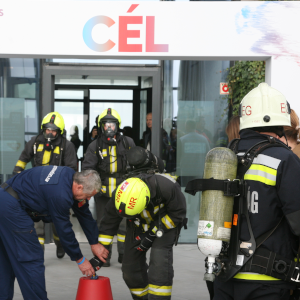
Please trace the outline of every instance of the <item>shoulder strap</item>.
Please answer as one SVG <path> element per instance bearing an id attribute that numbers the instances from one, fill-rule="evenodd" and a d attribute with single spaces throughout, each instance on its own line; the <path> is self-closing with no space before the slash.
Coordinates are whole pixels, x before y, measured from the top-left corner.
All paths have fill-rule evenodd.
<path id="1" fill-rule="evenodd" d="M 36 163 L 36 154 L 39 143 L 37 143 L 38 137 L 42 134 L 38 134 L 40 135 L 37 135 L 35 141 L 33 145 L 34 160 L 34 166 L 33 166 L 34 168 L 37 164 Z"/>
<path id="2" fill-rule="evenodd" d="M 154 175 L 155 182 L 156 192 L 156 197 L 159 205 L 161 204 L 162 198 L 161 190 L 159 185 L 157 181 L 156 175 Z"/>
<path id="3" fill-rule="evenodd" d="M 255 157 L 256 157 L 261 153 L 268 148 L 273 147 L 283 147 L 291 151 L 285 144 L 277 140 L 276 138 L 272 137 L 267 137 L 267 139 L 259 142 L 254 145 L 243 154 L 238 156 L 238 161 L 239 165 L 243 168 L 238 168 L 238 172 L 239 178 L 243 178 L 244 175 L 250 167 Z"/>
<path id="4" fill-rule="evenodd" d="M 64 164 L 65 151 L 66 143 L 66 138 L 62 137 L 61 147 L 60 152 L 60 157 L 59 166 L 65 165 Z"/>
<path id="5" fill-rule="evenodd" d="M 238 144 L 240 140 L 241 139 L 236 138 L 232 140 L 231 140 L 227 146 L 227 148 L 228 148 L 234 152 L 236 154 L 237 154 Z"/>
<path id="6" fill-rule="evenodd" d="M 125 138 L 127 137 L 123 135 L 119 136 L 121 137 L 123 145 L 126 150 L 129 150 L 129 143 L 127 138 Z"/>
<path id="7" fill-rule="evenodd" d="M 101 138 L 101 134 L 98 138 L 97 136 L 96 145 L 96 154 L 98 158 L 98 162 L 99 161 L 103 159 L 100 155 L 99 151 L 102 152 L 103 144 L 103 142 Z"/>

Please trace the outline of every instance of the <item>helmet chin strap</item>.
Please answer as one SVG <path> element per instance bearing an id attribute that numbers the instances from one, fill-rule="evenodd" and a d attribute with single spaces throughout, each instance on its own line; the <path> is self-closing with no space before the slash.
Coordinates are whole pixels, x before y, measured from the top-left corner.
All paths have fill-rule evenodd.
<path id="1" fill-rule="evenodd" d="M 284 131 L 283 132 L 283 136 L 284 136 L 286 141 L 286 145 L 289 147 L 288 142 L 288 140 Z"/>

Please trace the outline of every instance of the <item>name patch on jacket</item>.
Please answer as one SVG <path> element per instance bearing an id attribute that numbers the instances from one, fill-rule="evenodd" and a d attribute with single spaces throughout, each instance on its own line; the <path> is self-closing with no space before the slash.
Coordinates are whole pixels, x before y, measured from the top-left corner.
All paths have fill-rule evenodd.
<path id="1" fill-rule="evenodd" d="M 58 184 L 60 176 L 60 174 L 63 168 L 62 167 L 54 166 L 45 166 L 47 167 L 43 167 L 43 168 L 40 179 L 40 185 L 53 184 Z"/>

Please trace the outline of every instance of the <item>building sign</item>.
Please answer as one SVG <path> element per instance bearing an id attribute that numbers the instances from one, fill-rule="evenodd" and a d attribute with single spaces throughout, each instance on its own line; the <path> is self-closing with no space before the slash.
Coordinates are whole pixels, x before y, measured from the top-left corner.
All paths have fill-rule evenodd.
<path id="1" fill-rule="evenodd" d="M 0 57 L 7 57 L 13 55 L 20 57 L 24 56 L 49 58 L 76 57 L 92 58 L 107 57 L 155 58 L 160 57 L 169 58 L 224 57 L 246 56 L 264 58 L 272 56 L 288 56 L 299 60 L 300 38 L 298 31 L 300 27 L 300 1 L 288 2 L 220 2 L 153 2 L 77 1 L 59 1 L 59 7 L 52 1 L 21 1 L 1 0 L 0 17 L 1 38 Z M 227 33 L 220 35 L 220 29 Z"/>
<path id="2" fill-rule="evenodd" d="M 37 58 L 134 59 L 221 60 L 266 60 L 266 82 L 279 90 L 290 100 L 295 98 L 297 91 L 296 87 L 300 81 L 300 11 L 300 1 L 239 1 L 227 2 L 201 1 L 183 2 L 169 1 L 149 2 L 83 1 L 59 1 L 59 5 L 54 1 L 2 0 L 0 6 L 0 37 L 1 41 L 0 58 L 23 58 L 28 57 Z"/>
<path id="3" fill-rule="evenodd" d="M 110 17 L 101 15 L 93 17 L 87 21 L 83 29 L 83 39 L 86 45 L 91 49 L 98 52 L 106 52 L 112 49 L 116 46 L 119 53 L 125 53 L 158 52 L 168 52 L 169 46 L 168 44 L 155 44 L 155 16 L 146 16 L 144 19 L 143 16 L 135 16 L 131 14 L 140 4 L 132 4 L 127 12 L 130 15 L 120 16 L 118 18 L 118 24 Z M 94 39 L 92 33 L 95 26 L 101 24 L 107 25 L 107 31 L 112 25 L 118 26 L 118 45 L 110 39 L 103 43 L 97 43 Z M 144 30 L 145 42 L 140 41 L 139 43 L 129 43 L 129 39 L 133 38 L 137 40 L 141 37 L 141 30 Z M 129 29 L 130 25 L 145 25 L 137 29 Z"/>

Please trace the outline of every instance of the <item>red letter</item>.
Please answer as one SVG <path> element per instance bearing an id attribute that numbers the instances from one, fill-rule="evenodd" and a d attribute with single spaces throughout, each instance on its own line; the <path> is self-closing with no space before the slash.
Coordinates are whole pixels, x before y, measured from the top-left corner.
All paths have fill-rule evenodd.
<path id="1" fill-rule="evenodd" d="M 146 52 L 168 52 L 168 44 L 154 44 L 154 29 L 155 17 L 153 16 L 147 16 L 146 19 Z"/>
<path id="2" fill-rule="evenodd" d="M 3 16 L 4 12 L 3 14 L 3 9 L 0 9 L 0 16 Z"/>
<path id="3" fill-rule="evenodd" d="M 139 38 L 140 36 L 140 31 L 138 30 L 128 30 L 127 27 L 128 24 L 142 24 L 143 22 L 142 16 L 120 16 L 119 19 L 119 52 L 142 52 L 142 44 L 127 44 L 127 39 L 130 38 Z"/>
<path id="4" fill-rule="evenodd" d="M 251 106 L 247 106 L 246 109 L 246 114 L 247 116 L 251 115 L 252 110 L 251 112 Z M 248 110 L 248 108 L 249 108 L 249 109 Z"/>
<path id="5" fill-rule="evenodd" d="M 281 103 L 281 113 L 286 113 L 285 108 L 286 108 L 285 103 Z"/>
<path id="6" fill-rule="evenodd" d="M 245 116 L 244 111 L 245 113 L 245 108 L 244 110 L 245 106 L 242 106 L 242 116 Z"/>

